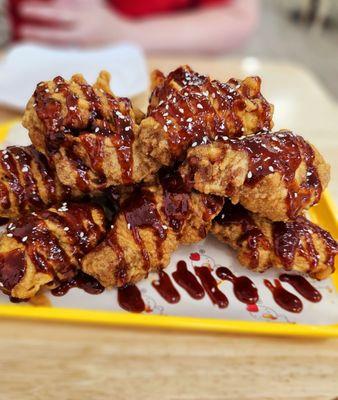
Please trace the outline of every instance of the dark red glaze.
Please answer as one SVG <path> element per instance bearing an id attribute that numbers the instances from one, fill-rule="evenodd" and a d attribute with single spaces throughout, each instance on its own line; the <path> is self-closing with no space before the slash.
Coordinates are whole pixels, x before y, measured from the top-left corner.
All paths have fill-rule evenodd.
<path id="1" fill-rule="evenodd" d="M 4 290 L 10 292 L 20 281 L 24 275 L 26 270 L 26 260 L 24 251 L 19 249 L 15 249 L 8 252 L 0 254 L 0 282 Z"/>
<path id="2" fill-rule="evenodd" d="M 153 193 L 145 188 L 137 189 L 127 199 L 122 206 L 122 211 L 125 217 L 128 227 L 132 232 L 136 244 L 140 247 L 144 261 L 144 267 L 147 271 L 150 266 L 150 261 L 148 252 L 144 244 L 138 229 L 151 228 L 156 235 L 156 243 L 158 260 L 162 260 L 162 244 L 167 235 L 159 213 L 156 207 L 156 201 Z"/>
<path id="3" fill-rule="evenodd" d="M 44 123 L 46 131 L 45 137 L 46 147 L 50 155 L 59 151 L 60 145 L 64 147 L 67 155 L 77 172 L 77 184 L 81 191 L 89 191 L 90 180 L 94 178 L 94 183 L 105 187 L 106 177 L 104 169 L 105 147 L 114 146 L 121 170 L 122 183 L 127 184 L 132 183 L 133 162 L 134 122 L 131 113 L 131 104 L 128 98 L 116 98 L 109 93 L 103 92 L 99 95 L 91 86 L 78 79 L 76 83 L 88 103 L 89 117 L 85 119 L 79 105 L 79 97 L 65 80 L 59 76 L 53 80 L 54 88 L 50 89 L 45 82 L 38 85 L 34 94 L 35 104 L 35 109 L 40 120 Z M 87 164 L 74 148 L 74 142 L 70 136 L 78 136 L 83 147 L 86 151 L 90 161 L 90 165 Z M 60 100 L 50 94 L 51 89 L 56 94 L 60 92 L 66 101 L 64 113 Z M 97 175 L 93 178 L 88 175 L 89 169 Z M 103 98 L 107 104 L 103 107 Z"/>
<path id="4" fill-rule="evenodd" d="M 260 180 L 268 175 L 279 172 L 281 175 L 287 190 L 286 205 L 289 218 L 294 219 L 306 207 L 318 202 L 322 191 L 321 183 L 316 169 L 314 163 L 315 154 L 313 148 L 300 136 L 295 135 L 287 130 L 274 133 L 260 133 L 256 135 L 242 139 L 232 139 L 224 138 L 231 148 L 238 150 L 245 151 L 248 157 L 249 165 L 248 174 L 244 184 L 251 186 L 255 186 Z M 299 185 L 295 179 L 295 173 L 302 161 L 306 167 L 306 179 Z"/>
<path id="5" fill-rule="evenodd" d="M 234 293 L 238 300 L 246 304 L 256 304 L 259 298 L 258 291 L 254 283 L 246 276 L 242 276 L 236 277 L 228 268 L 224 267 L 218 267 L 216 271 L 216 275 L 223 280 L 227 280 L 233 283 L 233 287 Z"/>
<path id="6" fill-rule="evenodd" d="M 218 135 L 241 136 L 244 128 L 238 112 L 245 110 L 245 98 L 259 99 L 262 105 L 257 108 L 258 119 L 256 131 L 270 128 L 272 113 L 271 107 L 261 95 L 259 90 L 251 90 L 238 81 L 232 80 L 227 83 L 221 83 L 199 74 L 185 66 L 177 69 L 169 74 L 153 91 L 148 110 L 148 114 L 161 124 L 166 135 L 173 159 L 181 159 L 189 146 L 208 142 Z M 260 85 L 260 78 L 252 78 L 256 81 L 258 89 Z"/>
<path id="7" fill-rule="evenodd" d="M 177 171 L 174 173 L 167 169 L 163 168 L 159 173 L 160 182 L 163 189 L 163 206 L 162 208 L 170 227 L 176 232 L 180 231 L 190 212 L 190 206 L 189 202 L 190 198 L 190 192 L 185 185 L 182 178 Z"/>
<path id="8" fill-rule="evenodd" d="M 118 289 L 118 302 L 121 308 L 127 311 L 136 313 L 140 313 L 145 311 L 145 304 L 142 298 L 141 292 L 139 290 L 136 285 L 127 285 Z"/>
<path id="9" fill-rule="evenodd" d="M 293 265 L 296 253 L 305 258 L 308 262 L 311 268 L 311 270 L 318 266 L 320 255 L 316 249 L 314 240 L 321 240 L 321 245 L 325 247 L 326 253 L 326 259 L 322 261 L 327 265 L 334 269 L 334 260 L 335 256 L 338 252 L 338 244 L 329 233 L 311 222 L 304 217 L 300 216 L 295 221 L 287 222 L 277 222 L 273 223 L 273 232 L 274 250 L 276 254 L 280 259 L 285 269 L 290 270 Z"/>
<path id="10" fill-rule="evenodd" d="M 228 305 L 228 300 L 225 294 L 219 290 L 217 283 L 210 270 L 206 265 L 201 267 L 194 267 L 195 273 L 199 278 L 201 282 L 203 287 L 207 293 L 213 304 L 215 304 L 220 308 L 226 308 Z"/>
<path id="11" fill-rule="evenodd" d="M 39 213 L 34 213 L 12 221 L 6 228 L 6 233 L 8 237 L 12 237 L 25 246 L 25 253 L 30 259 L 37 271 L 49 274 L 56 281 L 60 279 L 65 280 L 69 279 L 73 277 L 78 267 L 78 263 L 83 256 L 94 247 L 102 237 L 104 233 L 96 224 L 93 220 L 91 213 L 94 206 L 90 204 L 72 203 L 71 204 L 63 203 L 58 210 L 60 213 L 50 210 L 46 210 Z M 59 229 L 63 229 L 68 238 L 70 248 L 67 254 L 59 241 L 59 237 L 56 232 L 49 228 L 46 222 L 47 220 L 57 225 Z M 71 260 L 68 254 L 72 254 L 76 261 Z"/>
<path id="12" fill-rule="evenodd" d="M 0 217 L 0 226 L 6 225 L 9 221 L 9 219 L 8 218 L 4 218 Z"/>
<path id="13" fill-rule="evenodd" d="M 265 286 L 270 290 L 276 303 L 282 308 L 290 312 L 296 313 L 300 313 L 302 311 L 303 307 L 302 301 L 298 297 L 284 289 L 279 280 L 277 279 L 274 280 L 275 286 L 268 280 L 265 279 L 264 282 Z"/>
<path id="14" fill-rule="evenodd" d="M 45 157 L 35 150 L 33 146 L 19 147 L 21 146 L 12 146 L 0 152 L 0 166 L 6 177 L 6 182 L 0 182 L 0 205 L 5 211 L 12 207 L 20 212 L 42 209 L 49 205 L 66 199 L 70 197 L 70 190 L 57 182 L 54 171 L 50 167 Z M 10 194 L 15 198 L 12 204 Z M 40 195 L 45 192 L 45 199 Z M 36 181 L 39 180 L 39 185 Z"/>
<path id="15" fill-rule="evenodd" d="M 152 285 L 156 290 L 168 303 L 173 304 L 178 303 L 180 299 L 180 295 L 179 294 L 168 275 L 165 271 L 161 270 L 158 275 L 158 279 L 153 281 Z"/>
<path id="16" fill-rule="evenodd" d="M 185 261 L 182 260 L 177 263 L 176 271 L 173 272 L 172 275 L 177 284 L 183 288 L 193 298 L 198 300 L 204 297 L 205 293 L 203 288 L 196 278 L 195 275 L 188 270 L 187 265 Z"/>
<path id="17" fill-rule="evenodd" d="M 315 302 L 313 303 L 319 302 L 322 298 L 322 296 L 318 290 L 306 279 L 302 276 L 301 275 L 281 274 L 279 277 L 280 281 L 289 283 L 295 290 L 305 298 L 311 302 Z"/>
<path id="18" fill-rule="evenodd" d="M 62 281 L 59 286 L 51 290 L 51 293 L 55 296 L 62 296 L 66 294 L 72 288 L 79 288 L 90 294 L 96 295 L 102 293 L 105 289 L 95 278 L 90 276 L 86 274 L 81 271 L 79 271 L 74 277 L 66 281 Z"/>
<path id="19" fill-rule="evenodd" d="M 237 240 L 237 243 L 240 247 L 243 242 L 246 242 L 249 251 L 246 255 L 250 261 L 249 267 L 254 269 L 258 267 L 259 263 L 259 251 L 260 247 L 268 251 L 271 247 L 269 242 L 261 230 L 257 226 L 247 210 L 239 204 L 233 205 L 229 199 L 225 199 L 225 204 L 220 214 L 215 218 L 215 222 L 223 226 L 236 225 L 240 225 L 241 227 L 242 233 Z"/>

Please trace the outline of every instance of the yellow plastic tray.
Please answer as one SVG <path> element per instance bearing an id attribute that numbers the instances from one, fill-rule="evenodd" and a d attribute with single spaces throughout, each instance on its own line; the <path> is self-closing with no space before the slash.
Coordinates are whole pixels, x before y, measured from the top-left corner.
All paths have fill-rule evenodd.
<path id="1" fill-rule="evenodd" d="M 94 323 L 108 325 L 118 325 L 138 327 L 146 327 L 185 330 L 192 330 L 220 332 L 228 332 L 247 333 L 267 335 L 283 335 L 298 336 L 321 337 L 338 337 L 338 322 L 333 325 L 314 325 L 279 323 L 260 322 L 252 321 L 221 320 L 217 319 L 173 316 L 149 315 L 101 311 L 44 307 L 30 307 L 11 304 L 9 305 L 0 305 L 0 316 L 5 317 L 27 319 L 36 319 L 82 323 Z M 332 199 L 327 191 L 323 195 L 320 203 L 310 210 L 311 220 L 318 224 L 329 231 L 336 239 L 338 236 L 338 211 Z M 5 140 L 8 132 L 12 125 L 18 121 L 0 125 L 0 142 Z M 336 289 L 338 292 L 338 261 L 335 262 L 336 270 L 332 277 Z"/>

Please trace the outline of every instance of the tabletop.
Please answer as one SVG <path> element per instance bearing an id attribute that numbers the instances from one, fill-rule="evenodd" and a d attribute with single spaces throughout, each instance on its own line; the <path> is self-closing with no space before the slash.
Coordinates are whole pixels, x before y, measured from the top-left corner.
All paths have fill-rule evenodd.
<path id="1" fill-rule="evenodd" d="M 338 340 L 331 339 L 284 338 L 169 331 L 131 329 L 127 328 L 11 320 L 2 319 L 0 326 L 0 400 L 33 399 L 96 399 L 115 398 L 179 400 L 198 399 L 214 400 L 233 399 L 249 400 L 280 399 L 338 399 Z M 220 79 L 256 74 L 263 77 L 263 93 L 275 106 L 275 128 L 289 128 L 303 135 L 316 145 L 325 155 L 332 167 L 331 193 L 338 202 L 338 169 L 336 132 L 338 124 L 338 106 L 309 72 L 298 66 L 287 63 L 262 61 L 252 58 L 240 60 L 207 58 L 165 57 L 156 56 L 148 59 L 149 69 L 157 68 L 167 71 L 181 63 L 188 63 L 198 70 Z M 18 117 L 18 113 L 0 107 L 0 123 Z M 138 106 L 144 107 L 147 93 L 133 99 Z"/>

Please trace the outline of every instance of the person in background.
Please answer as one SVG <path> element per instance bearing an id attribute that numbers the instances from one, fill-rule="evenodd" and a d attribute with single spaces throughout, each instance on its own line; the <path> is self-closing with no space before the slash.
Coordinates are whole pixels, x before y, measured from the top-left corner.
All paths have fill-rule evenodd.
<path id="1" fill-rule="evenodd" d="M 91 47 L 110 44 L 121 41 L 128 41 L 137 43 L 147 51 L 219 53 L 229 51 L 241 45 L 251 34 L 257 24 L 259 11 L 258 0 L 149 0 L 145 1 L 135 0 L 60 0 L 31 1 L 23 0 L 9 0 L 9 13 L 11 17 L 13 37 L 17 40 L 32 41 L 49 44 Z"/>

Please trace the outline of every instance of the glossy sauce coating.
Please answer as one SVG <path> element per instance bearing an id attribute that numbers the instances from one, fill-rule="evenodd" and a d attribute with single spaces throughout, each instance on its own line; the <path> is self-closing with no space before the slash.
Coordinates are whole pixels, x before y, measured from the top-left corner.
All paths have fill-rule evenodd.
<path id="1" fill-rule="evenodd" d="M 289 292 L 283 287 L 278 279 L 274 279 L 275 286 L 269 280 L 265 279 L 264 282 L 265 286 L 270 290 L 276 303 L 282 308 L 290 312 L 296 313 L 300 313 L 302 311 L 303 307 L 302 301 L 298 297 L 293 294 Z"/>
<path id="2" fill-rule="evenodd" d="M 156 236 L 156 246 L 158 259 L 161 260 L 163 252 L 162 245 L 163 241 L 165 240 L 167 235 L 159 213 L 157 209 L 154 194 L 150 191 L 144 188 L 142 189 L 136 189 L 133 193 L 122 206 L 122 210 L 128 227 L 132 232 L 135 242 L 140 248 L 144 262 L 144 267 L 147 271 L 150 266 L 150 261 L 148 252 L 144 244 L 138 229 L 151 228 Z"/>
<path id="3" fill-rule="evenodd" d="M 11 146 L 0 152 L 0 167 L 5 180 L 0 182 L 0 207 L 6 210 L 12 209 L 20 213 L 27 211 L 42 209 L 49 205 L 66 199 L 70 197 L 70 189 L 58 183 L 54 171 L 49 165 L 45 156 L 35 150 L 33 146 Z M 43 190 L 47 193 L 45 202 L 41 194 Z M 40 183 L 38 184 L 38 178 Z"/>
<path id="4" fill-rule="evenodd" d="M 321 239 L 325 247 L 327 256 L 324 262 L 333 268 L 334 264 L 334 258 L 338 251 L 338 244 L 329 233 L 311 222 L 304 217 L 300 216 L 295 221 L 289 222 L 275 222 L 273 225 L 273 230 L 274 250 L 276 254 L 280 259 L 283 265 L 286 270 L 290 269 L 294 261 L 296 252 L 306 259 L 312 268 L 314 268 L 318 265 L 319 259 L 319 254 L 315 248 L 314 239 L 314 235 Z"/>
<path id="5" fill-rule="evenodd" d="M 86 274 L 81 271 L 79 271 L 74 277 L 66 281 L 61 282 L 59 286 L 51 290 L 51 293 L 55 296 L 62 296 L 66 294 L 72 288 L 77 288 L 81 289 L 90 294 L 96 295 L 102 293 L 105 289 L 96 279 Z"/>
<path id="6" fill-rule="evenodd" d="M 78 137 L 90 160 L 90 169 L 97 174 L 97 183 L 105 184 L 106 178 L 104 169 L 105 147 L 109 145 L 113 146 L 116 152 L 121 171 L 122 183 L 127 184 L 132 183 L 133 160 L 134 122 L 131 116 L 131 104 L 128 98 L 117 98 L 108 93 L 101 93 L 107 104 L 103 105 L 102 99 L 91 86 L 83 82 L 78 84 L 84 98 L 89 104 L 90 115 L 87 122 L 83 120 L 79 104 L 79 98 L 62 77 L 56 77 L 53 81 L 55 87 L 54 92 L 62 94 L 65 99 L 67 111 L 65 117 L 62 113 L 62 107 L 60 101 L 50 95 L 48 86 L 45 82 L 38 85 L 34 94 L 36 113 L 45 126 L 46 132 L 45 142 L 48 153 L 52 154 L 59 151 L 60 145 L 64 147 L 68 156 L 77 172 L 77 184 L 80 190 L 86 192 L 89 184 L 88 167 L 75 151 L 74 142 L 67 134 Z"/>
<path id="7" fill-rule="evenodd" d="M 200 267 L 194 267 L 195 273 L 199 278 L 201 282 L 203 287 L 208 295 L 213 304 L 215 304 L 220 308 L 226 308 L 229 302 L 225 294 L 219 290 L 217 283 L 210 270 L 207 266 L 202 266 Z"/>
<path id="8" fill-rule="evenodd" d="M 182 227 L 190 212 L 189 202 L 190 196 L 190 192 L 185 185 L 182 178 L 178 172 L 173 173 L 171 170 L 163 168 L 159 173 L 160 184 L 162 185 L 164 199 L 162 209 L 170 227 L 176 232 L 180 232 Z"/>
<path id="9" fill-rule="evenodd" d="M 233 287 L 234 293 L 238 300 L 246 304 L 256 304 L 259 298 L 257 289 L 254 283 L 246 276 L 242 276 L 236 277 L 229 268 L 223 267 L 218 267 L 216 271 L 216 275 L 223 280 L 227 280 L 233 283 Z"/>
<path id="10" fill-rule="evenodd" d="M 118 288 L 118 302 L 120 307 L 127 311 L 136 313 L 140 313 L 145 311 L 145 304 L 142 297 L 140 290 L 134 285 L 130 285 Z"/>
<path id="11" fill-rule="evenodd" d="M 163 298 L 169 303 L 172 304 L 178 303 L 180 300 L 180 295 L 173 284 L 169 276 L 165 271 L 161 270 L 158 275 L 158 279 L 153 281 L 152 285 L 155 289 L 161 296 Z"/>
<path id="12" fill-rule="evenodd" d="M 239 81 L 232 80 L 227 83 L 221 83 L 193 71 L 188 67 L 179 67 L 168 75 L 161 84 L 154 89 L 148 110 L 148 114 L 161 124 L 169 144 L 172 155 L 177 159 L 181 159 L 190 145 L 194 146 L 203 143 L 207 143 L 217 135 L 241 136 L 243 132 L 243 125 L 239 113 L 245 110 L 245 96 L 250 98 L 250 91 L 246 91 L 243 96 L 237 89 L 241 86 Z M 262 103 L 257 131 L 266 128 L 270 128 L 271 118 L 271 109 L 269 104 L 264 100 L 260 94 L 255 93 L 255 98 L 259 97 Z M 258 80 L 260 78 L 252 78 Z"/>
<path id="13" fill-rule="evenodd" d="M 280 281 L 289 283 L 296 291 L 309 301 L 315 303 L 321 301 L 322 297 L 322 296 L 318 290 L 306 279 L 302 276 L 301 275 L 281 274 L 279 277 Z"/>
<path id="14" fill-rule="evenodd" d="M 242 233 L 237 240 L 237 244 L 239 245 L 246 240 L 250 253 L 246 255 L 250 258 L 250 267 L 254 269 L 258 267 L 259 263 L 259 252 L 260 246 L 267 250 L 271 247 L 263 233 L 254 222 L 249 213 L 241 204 L 233 205 L 230 200 L 227 199 L 221 213 L 214 220 L 219 224 L 224 226 L 241 224 Z"/>
<path id="15" fill-rule="evenodd" d="M 98 239 L 103 233 L 93 220 L 91 212 L 94 206 L 88 204 L 72 203 L 63 203 L 58 210 L 60 213 L 50 210 L 43 211 L 38 214 L 34 213 L 13 221 L 6 228 L 6 233 L 8 237 L 13 238 L 24 246 L 24 250 L 18 250 L 19 254 L 24 253 L 20 258 L 20 264 L 15 256 L 16 268 L 21 265 L 20 270 L 24 271 L 26 267 L 26 256 L 28 256 L 35 267 L 36 271 L 49 274 L 57 283 L 61 277 L 63 281 L 73 277 L 79 264 L 73 262 L 61 244 L 59 236 L 56 231 L 49 229 L 46 223 L 46 220 L 57 224 L 58 228 L 62 230 L 67 237 L 67 241 L 72 255 L 78 262 L 96 243 L 93 239 L 90 241 L 88 234 L 95 235 Z M 8 261 L 6 257 L 4 262 L 8 266 L 14 263 Z M 14 287 L 17 282 L 12 282 L 9 286 Z"/>
<path id="16" fill-rule="evenodd" d="M 248 157 L 249 163 L 249 170 L 244 184 L 253 187 L 263 178 L 278 171 L 281 175 L 287 190 L 286 204 L 288 217 L 293 220 L 308 203 L 311 197 L 314 196 L 311 204 L 317 203 L 321 195 L 322 188 L 318 173 L 314 165 L 314 149 L 301 137 L 295 135 L 288 131 L 281 131 L 276 133 L 260 133 L 256 135 L 242 139 L 229 139 L 225 137 L 220 137 L 219 140 L 225 140 L 233 149 L 245 151 Z M 295 173 L 302 161 L 306 166 L 306 179 L 299 186 L 295 180 Z"/>
<path id="17" fill-rule="evenodd" d="M 26 263 L 25 254 L 23 250 L 15 249 L 5 253 L 0 254 L 0 281 L 2 285 L 1 289 L 5 292 L 9 292 L 20 282 L 24 275 L 26 270 Z"/>
<path id="18" fill-rule="evenodd" d="M 196 278 L 194 274 L 188 270 L 187 265 L 185 261 L 182 260 L 177 263 L 176 271 L 173 272 L 172 275 L 177 284 L 183 288 L 191 297 L 197 300 L 203 298 L 205 294 L 205 292 L 203 288 Z"/>

